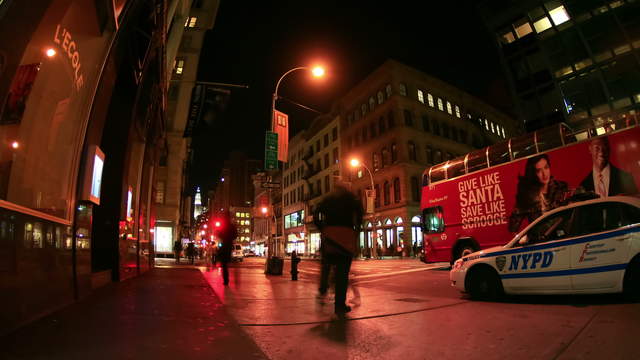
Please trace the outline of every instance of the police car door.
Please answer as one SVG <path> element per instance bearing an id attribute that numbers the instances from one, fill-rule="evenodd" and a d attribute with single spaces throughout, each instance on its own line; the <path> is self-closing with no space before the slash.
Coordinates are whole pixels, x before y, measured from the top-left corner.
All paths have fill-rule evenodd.
<path id="1" fill-rule="evenodd" d="M 613 287 L 620 284 L 626 265 L 632 232 L 625 226 L 630 224 L 623 214 L 622 204 L 615 202 L 601 202 L 582 206 L 576 209 L 576 218 L 573 231 L 578 235 L 577 242 L 572 248 L 572 281 L 575 290 L 588 289 L 604 289 Z"/>
<path id="2" fill-rule="evenodd" d="M 506 255 L 507 264 L 505 266 L 506 272 L 501 273 L 504 286 L 513 292 L 536 293 L 558 290 L 571 290 L 571 280 L 568 271 L 570 267 L 570 250 L 566 244 L 572 219 L 573 209 L 569 209 L 548 216 L 533 225 L 526 233 L 526 242 L 524 241 Z"/>

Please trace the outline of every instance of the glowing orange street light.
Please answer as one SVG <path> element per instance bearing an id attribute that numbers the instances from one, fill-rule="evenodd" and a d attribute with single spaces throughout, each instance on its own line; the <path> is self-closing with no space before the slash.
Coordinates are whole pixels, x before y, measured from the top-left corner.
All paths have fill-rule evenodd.
<path id="1" fill-rule="evenodd" d="M 324 68 L 320 66 L 316 66 L 311 70 L 314 77 L 320 77 L 324 76 L 325 72 L 325 70 Z"/>
<path id="2" fill-rule="evenodd" d="M 350 161 L 350 165 L 355 168 L 362 166 L 366 169 L 368 173 L 370 178 L 370 182 L 371 190 L 366 190 L 367 204 L 367 213 L 371 214 L 375 214 L 375 200 L 376 196 L 372 172 L 360 160 L 356 158 L 352 158 Z M 374 215 L 372 223 L 371 241 L 371 245 L 372 255 L 376 253 L 377 239 L 377 231 L 376 226 L 377 220 Z"/>
<path id="3" fill-rule="evenodd" d="M 265 215 L 267 214 L 268 210 L 268 208 L 264 206 L 261 208 L 261 211 L 264 216 Z"/>
<path id="4" fill-rule="evenodd" d="M 48 48 L 45 53 L 48 57 L 52 57 L 56 55 L 56 50 L 52 48 Z"/>
<path id="5" fill-rule="evenodd" d="M 14 149 L 18 149 L 20 145 L 18 141 L 14 141 L 11 143 L 11 147 Z"/>

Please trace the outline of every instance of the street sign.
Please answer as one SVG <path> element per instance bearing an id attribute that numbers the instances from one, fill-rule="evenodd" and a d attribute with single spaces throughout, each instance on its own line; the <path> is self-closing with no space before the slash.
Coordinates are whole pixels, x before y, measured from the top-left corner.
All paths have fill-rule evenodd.
<path id="1" fill-rule="evenodd" d="M 278 134 L 274 132 L 267 131 L 265 138 L 265 170 L 278 170 Z"/>
<path id="2" fill-rule="evenodd" d="M 261 184 L 262 188 L 277 189 L 279 189 L 281 185 L 281 183 L 267 182 L 265 182 Z"/>

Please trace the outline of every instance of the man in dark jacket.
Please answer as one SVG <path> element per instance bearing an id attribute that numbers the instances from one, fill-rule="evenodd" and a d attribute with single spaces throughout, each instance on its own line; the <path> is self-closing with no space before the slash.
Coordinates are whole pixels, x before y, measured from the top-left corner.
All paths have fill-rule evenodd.
<path id="1" fill-rule="evenodd" d="M 228 264 L 230 262 L 233 248 L 233 244 L 237 236 L 237 227 L 232 223 L 229 211 L 225 211 L 217 218 L 219 222 L 219 226 L 217 226 L 215 232 L 222 245 L 218 252 L 218 259 L 222 266 L 224 285 L 228 285 L 229 281 Z"/>
<path id="2" fill-rule="evenodd" d="M 322 267 L 320 290 L 321 294 L 327 290 L 327 268 L 331 267 L 335 268 L 335 314 L 342 315 L 352 310 L 346 303 L 346 295 L 348 284 L 348 276 L 354 252 L 355 253 L 357 237 L 361 229 L 364 210 L 361 203 L 352 193 L 342 186 L 336 186 L 333 192 L 323 199 L 314 212 L 314 222 L 321 232 L 322 236 L 321 250 L 322 262 L 327 265 Z"/>

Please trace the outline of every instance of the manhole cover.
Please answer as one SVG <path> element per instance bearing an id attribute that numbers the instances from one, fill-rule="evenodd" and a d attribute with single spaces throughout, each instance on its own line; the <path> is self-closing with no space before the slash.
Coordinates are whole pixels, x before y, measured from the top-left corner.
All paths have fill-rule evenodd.
<path id="1" fill-rule="evenodd" d="M 415 298 L 402 298 L 400 299 L 395 299 L 395 301 L 400 301 L 405 302 L 416 303 L 427 302 L 430 300 Z"/>

